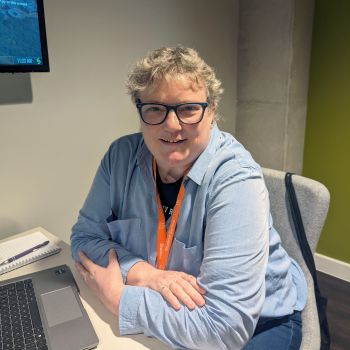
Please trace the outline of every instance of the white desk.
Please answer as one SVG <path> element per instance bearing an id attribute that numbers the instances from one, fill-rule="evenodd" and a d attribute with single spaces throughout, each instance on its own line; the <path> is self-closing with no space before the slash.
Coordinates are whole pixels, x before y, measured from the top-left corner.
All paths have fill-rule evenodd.
<path id="1" fill-rule="evenodd" d="M 74 262 L 71 257 L 70 246 L 41 227 L 31 230 L 27 231 L 17 235 L 9 237 L 3 241 L 34 232 L 40 231 L 46 235 L 52 240 L 56 242 L 62 249 L 60 253 L 46 258 L 30 264 L 13 271 L 0 275 L 0 281 L 15 277 L 40 270 L 53 267 L 57 265 L 65 264 L 69 265 L 80 289 L 80 295 L 84 306 L 88 313 L 99 339 L 99 343 L 98 350 L 142 350 L 146 349 L 157 350 L 168 350 L 172 348 L 153 338 L 150 338 L 143 335 L 124 336 L 120 337 L 116 317 L 106 310 L 102 304 L 87 287 L 74 266 Z"/>

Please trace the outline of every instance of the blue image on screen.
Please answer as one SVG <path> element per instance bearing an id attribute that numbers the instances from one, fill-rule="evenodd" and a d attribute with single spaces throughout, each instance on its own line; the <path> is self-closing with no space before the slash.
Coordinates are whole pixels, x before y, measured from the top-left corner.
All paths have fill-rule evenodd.
<path id="1" fill-rule="evenodd" d="M 0 0 L 0 64 L 5 65 L 43 65 L 43 60 L 41 50 L 40 34 L 38 17 L 37 4 L 36 0 L 22 0 L 16 1 Z"/>

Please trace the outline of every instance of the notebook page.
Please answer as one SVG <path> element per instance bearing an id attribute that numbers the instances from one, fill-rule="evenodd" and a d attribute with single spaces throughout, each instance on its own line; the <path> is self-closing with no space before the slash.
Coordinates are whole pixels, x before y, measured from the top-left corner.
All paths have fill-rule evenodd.
<path id="1" fill-rule="evenodd" d="M 10 240 L 0 244 L 0 262 L 12 257 L 26 250 L 44 242 L 49 240 L 42 232 L 36 232 L 31 234 L 21 237 Z M 50 241 L 47 245 L 36 250 L 10 263 L 0 266 L 0 274 L 11 271 L 21 266 L 23 266 L 35 261 L 43 258 L 50 255 L 57 253 L 61 250 L 54 242 Z"/>

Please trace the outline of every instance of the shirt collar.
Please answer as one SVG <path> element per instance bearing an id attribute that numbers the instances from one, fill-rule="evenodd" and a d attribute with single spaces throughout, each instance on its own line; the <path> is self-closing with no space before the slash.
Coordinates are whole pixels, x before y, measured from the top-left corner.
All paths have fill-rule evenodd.
<path id="1" fill-rule="evenodd" d="M 215 154 L 220 136 L 220 132 L 218 128 L 216 123 L 214 123 L 212 128 L 209 142 L 207 146 L 194 163 L 187 175 L 187 177 L 194 181 L 196 184 L 201 185 L 204 176 L 206 172 L 210 162 Z"/>
<path id="2" fill-rule="evenodd" d="M 187 177 L 194 181 L 196 184 L 201 185 L 202 181 L 210 162 L 215 154 L 219 140 L 220 136 L 220 132 L 218 128 L 216 123 L 214 123 L 212 128 L 209 142 L 207 146 L 194 163 L 187 175 Z M 137 163 L 140 167 L 143 174 L 148 182 L 151 183 L 153 181 L 152 166 L 152 156 L 145 143 L 142 137 L 140 150 L 137 156 Z"/>

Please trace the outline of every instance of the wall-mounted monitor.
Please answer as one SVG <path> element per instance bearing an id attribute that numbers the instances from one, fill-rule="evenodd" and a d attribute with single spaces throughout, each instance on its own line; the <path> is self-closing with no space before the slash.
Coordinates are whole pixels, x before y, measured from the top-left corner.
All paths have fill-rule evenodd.
<path id="1" fill-rule="evenodd" d="M 49 63 L 46 34 L 44 12 L 43 0 L 0 0 L 0 72 L 49 72 Z"/>

